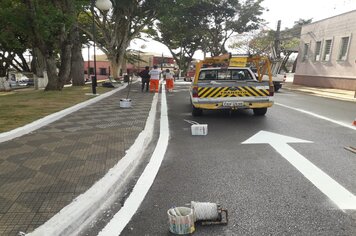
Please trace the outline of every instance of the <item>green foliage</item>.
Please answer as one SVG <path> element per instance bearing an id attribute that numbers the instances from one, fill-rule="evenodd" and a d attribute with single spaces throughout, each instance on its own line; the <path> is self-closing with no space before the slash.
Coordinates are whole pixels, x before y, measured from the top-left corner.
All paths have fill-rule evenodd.
<path id="1" fill-rule="evenodd" d="M 264 8 L 260 6 L 260 5 L 263 0 L 247 0 L 243 2 L 236 0 L 228 0 L 218 1 L 212 0 L 206 2 L 205 10 L 208 12 L 205 28 L 206 35 L 204 44 L 206 48 L 202 51 L 208 51 L 214 55 L 218 55 L 226 52 L 225 46 L 228 39 L 236 33 L 240 34 L 246 32 L 257 29 L 259 24 L 263 20 L 259 17 L 262 15 Z"/>
<path id="2" fill-rule="evenodd" d="M 185 71 L 187 70 L 195 52 L 201 47 L 204 35 L 203 27 L 206 22 L 206 13 L 203 9 L 205 6 L 204 1 L 198 0 L 178 0 L 174 1 L 166 1 L 160 8 L 158 16 L 159 21 L 156 26 L 157 26 L 158 32 L 151 30 L 150 32 L 154 39 L 164 44 L 168 47 L 180 68 Z"/>
<path id="3" fill-rule="evenodd" d="M 1 27 L 0 36 L 0 50 L 13 51 L 17 51 L 24 52 L 28 46 L 28 35 L 29 23 L 26 19 L 26 10 L 23 5 L 19 1 L 1 0 L 0 17 L 0 29 Z"/>
<path id="4" fill-rule="evenodd" d="M 225 45 L 227 40 L 234 34 L 250 31 L 257 28 L 258 24 L 261 20 L 259 17 L 262 13 L 263 9 L 260 5 L 263 0 L 247 0 L 242 3 L 238 0 L 177 0 L 173 1 L 167 1 L 162 4 L 160 8 L 157 26 L 158 32 L 150 31 L 154 39 L 166 45 L 170 50 L 181 69 L 187 70 L 195 52 L 200 49 L 204 52 L 216 55 L 226 52 Z"/>
<path id="5" fill-rule="evenodd" d="M 246 49 L 247 52 L 251 54 L 270 54 L 275 38 L 275 30 L 261 30 L 256 33 L 250 38 L 246 38 L 242 40 L 235 41 L 230 47 L 234 49 L 242 48 Z M 281 49 L 284 54 L 287 54 L 287 51 L 296 51 L 298 47 L 300 40 L 301 29 L 302 25 L 311 23 L 312 19 L 305 20 L 303 19 L 299 19 L 292 28 L 287 28 L 281 31 L 280 34 Z"/>
<path id="6" fill-rule="evenodd" d="M 0 44 L 0 76 L 4 76 L 7 74 L 7 70 L 11 67 L 15 68 L 19 70 L 23 70 L 28 71 L 29 69 L 27 64 L 24 59 L 23 54 L 30 45 L 30 39 L 28 35 L 30 25 L 26 18 L 26 10 L 23 5 L 20 1 L 12 0 L 0 0 Z M 16 58 L 20 58 L 17 61 Z"/>

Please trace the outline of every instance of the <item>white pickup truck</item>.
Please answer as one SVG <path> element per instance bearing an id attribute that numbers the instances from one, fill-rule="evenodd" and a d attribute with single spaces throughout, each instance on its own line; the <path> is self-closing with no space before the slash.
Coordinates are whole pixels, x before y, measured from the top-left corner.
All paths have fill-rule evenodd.
<path id="1" fill-rule="evenodd" d="M 272 75 L 272 80 L 274 87 L 275 92 L 276 92 L 281 88 L 282 88 L 283 83 L 286 81 L 286 74 L 274 74 L 276 75 Z M 262 81 L 269 81 L 269 77 L 268 75 L 264 75 Z"/>
<path id="2" fill-rule="evenodd" d="M 207 58 L 197 64 L 196 73 L 190 89 L 190 97 L 192 108 L 192 116 L 198 116 L 202 115 L 203 110 L 220 110 L 252 109 L 255 116 L 261 116 L 266 114 L 268 108 L 274 104 L 273 98 L 274 90 L 271 78 L 267 81 L 259 81 L 250 68 L 241 66 L 248 61 L 255 62 L 255 64 L 260 65 L 262 61 L 267 61 L 267 58 L 253 57 L 249 58 L 245 57 L 238 61 L 240 58 L 234 58 L 234 60 L 224 55 L 219 57 Z M 265 67 L 270 65 L 268 63 L 264 63 Z"/>

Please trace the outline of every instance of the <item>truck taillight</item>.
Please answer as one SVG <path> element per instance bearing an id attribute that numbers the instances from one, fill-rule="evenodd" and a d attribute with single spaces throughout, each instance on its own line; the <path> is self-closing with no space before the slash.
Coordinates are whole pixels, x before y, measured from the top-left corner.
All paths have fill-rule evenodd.
<path id="1" fill-rule="evenodd" d="M 198 87 L 196 86 L 195 85 L 192 89 L 192 96 L 196 98 L 198 97 Z"/>
<path id="2" fill-rule="evenodd" d="M 274 86 L 269 86 L 269 96 L 274 96 L 274 90 L 275 92 L 274 87 Z"/>

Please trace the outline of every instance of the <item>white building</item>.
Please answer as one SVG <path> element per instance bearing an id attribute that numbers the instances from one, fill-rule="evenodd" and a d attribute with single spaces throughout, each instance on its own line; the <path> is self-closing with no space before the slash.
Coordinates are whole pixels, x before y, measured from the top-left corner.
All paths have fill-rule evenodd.
<path id="1" fill-rule="evenodd" d="M 309 24 L 302 27 L 297 67 L 294 79 L 294 83 L 304 85 L 331 88 L 336 88 L 356 91 L 356 10 L 342 14 Z"/>

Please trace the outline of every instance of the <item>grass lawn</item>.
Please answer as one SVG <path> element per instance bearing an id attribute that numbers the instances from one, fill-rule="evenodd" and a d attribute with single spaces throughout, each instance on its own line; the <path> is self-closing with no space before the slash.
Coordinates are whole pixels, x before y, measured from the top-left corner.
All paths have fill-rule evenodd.
<path id="1" fill-rule="evenodd" d="M 83 87 L 66 87 L 61 91 L 48 91 L 29 89 L 21 89 L 8 92 L 0 92 L 0 132 L 5 132 L 25 125 L 45 116 L 64 109 L 94 97 L 95 96 L 85 95 L 92 92 L 90 84 Z M 97 93 L 101 94 L 112 90 L 112 88 L 103 87 L 98 83 Z"/>

